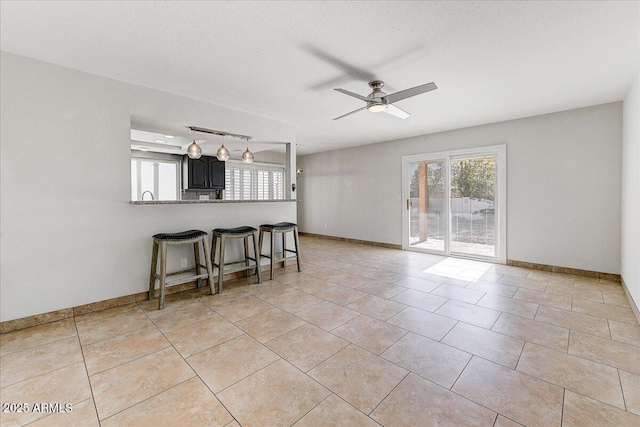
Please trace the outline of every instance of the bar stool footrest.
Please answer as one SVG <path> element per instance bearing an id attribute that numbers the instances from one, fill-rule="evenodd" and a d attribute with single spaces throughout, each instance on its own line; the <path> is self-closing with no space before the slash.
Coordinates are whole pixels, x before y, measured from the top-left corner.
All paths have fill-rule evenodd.
<path id="1" fill-rule="evenodd" d="M 254 261 L 254 264 L 247 266 L 244 261 L 238 261 L 224 264 L 224 273 L 232 273 L 240 271 L 251 270 L 255 269 L 257 266 L 254 259 L 252 257 L 251 260 Z M 214 268 L 219 268 L 219 264 L 214 264 Z"/>
<path id="2" fill-rule="evenodd" d="M 291 260 L 296 260 L 298 255 L 294 256 L 283 256 L 283 252 L 278 252 L 274 254 L 274 262 L 279 262 Z M 271 259 L 271 255 L 261 255 L 261 257 L 268 258 L 266 259 Z M 297 252 L 288 250 L 287 251 L 295 254 Z"/>
<path id="3" fill-rule="evenodd" d="M 200 279 L 208 278 L 208 274 L 204 273 L 206 274 L 203 274 L 192 276 L 181 278 L 180 278 L 165 282 L 165 286 L 170 286 L 189 282 Z"/>

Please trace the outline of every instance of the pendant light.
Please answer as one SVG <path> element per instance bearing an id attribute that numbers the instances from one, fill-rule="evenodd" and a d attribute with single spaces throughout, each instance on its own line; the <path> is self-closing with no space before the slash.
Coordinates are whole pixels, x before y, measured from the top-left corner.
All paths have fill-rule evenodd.
<path id="1" fill-rule="evenodd" d="M 248 148 L 248 142 L 250 138 L 247 138 L 247 148 L 243 153 L 241 158 L 243 163 L 249 163 L 247 164 L 253 163 L 254 159 L 254 157 L 253 153 L 250 152 Z"/>
<path id="2" fill-rule="evenodd" d="M 193 131 L 194 137 L 193 143 L 188 146 L 187 150 L 187 154 L 189 158 L 194 159 L 199 159 L 202 155 L 202 150 L 200 146 L 196 143 L 195 136 L 195 130 Z"/>
<path id="3" fill-rule="evenodd" d="M 219 161 L 226 161 L 230 158 L 230 154 L 227 148 L 226 148 L 223 143 L 220 148 L 217 151 L 216 156 Z"/>
<path id="4" fill-rule="evenodd" d="M 248 146 L 247 149 L 243 152 L 242 157 L 242 162 L 245 163 L 253 163 L 254 159 L 254 158 L 253 154 L 249 151 Z"/>

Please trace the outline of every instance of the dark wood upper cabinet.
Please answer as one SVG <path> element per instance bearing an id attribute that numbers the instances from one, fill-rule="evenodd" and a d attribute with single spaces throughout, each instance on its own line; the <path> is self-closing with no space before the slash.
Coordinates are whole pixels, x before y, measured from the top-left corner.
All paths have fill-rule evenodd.
<path id="1" fill-rule="evenodd" d="M 187 170 L 186 174 L 188 181 L 184 189 L 202 189 L 225 190 L 225 162 L 221 162 L 215 157 L 207 156 L 203 156 L 198 159 L 192 159 L 185 155 L 186 162 L 185 163 Z"/>
<path id="2" fill-rule="evenodd" d="M 214 159 L 209 162 L 209 173 L 211 186 L 210 188 L 218 190 L 225 190 L 225 162 L 219 161 L 216 157 L 212 157 L 209 159 Z"/>

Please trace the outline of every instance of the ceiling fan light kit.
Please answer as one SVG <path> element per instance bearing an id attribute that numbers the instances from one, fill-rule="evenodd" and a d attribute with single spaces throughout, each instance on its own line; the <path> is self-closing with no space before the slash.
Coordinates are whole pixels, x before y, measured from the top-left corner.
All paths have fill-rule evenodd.
<path id="1" fill-rule="evenodd" d="M 377 112 L 383 112 L 387 109 L 387 104 L 383 102 L 371 102 L 367 107 L 368 111 L 376 113 Z"/>
<path id="2" fill-rule="evenodd" d="M 333 119 L 336 120 L 366 109 L 370 112 L 385 112 L 399 118 L 404 119 L 411 117 L 409 113 L 392 104 L 395 102 L 427 92 L 438 88 L 433 82 L 390 94 L 383 93 L 381 89 L 385 83 L 379 80 L 368 82 L 373 91 L 367 96 L 362 96 L 353 92 L 338 88 L 333 89 L 344 94 L 361 100 L 367 103 L 366 106 L 353 111 Z"/>

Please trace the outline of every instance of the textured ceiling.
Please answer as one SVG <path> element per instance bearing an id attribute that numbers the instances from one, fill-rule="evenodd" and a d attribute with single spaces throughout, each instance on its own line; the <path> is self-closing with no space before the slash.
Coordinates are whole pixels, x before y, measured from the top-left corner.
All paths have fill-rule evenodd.
<path id="1" fill-rule="evenodd" d="M 298 152 L 303 154 L 376 142 L 622 100 L 638 67 L 639 2 L 506 2 L 373 2 L 369 1 L 349 2 L 51 2 L 1 1 L 0 49 L 91 73 L 240 109 L 297 125 Z M 373 78 L 384 80 L 387 94 L 433 81 L 440 89 L 396 104 L 413 115 L 404 121 L 389 115 L 362 112 L 334 122 L 333 118 L 362 106 L 362 102 L 334 91 L 337 86 L 365 95 L 370 92 L 366 82 Z"/>

